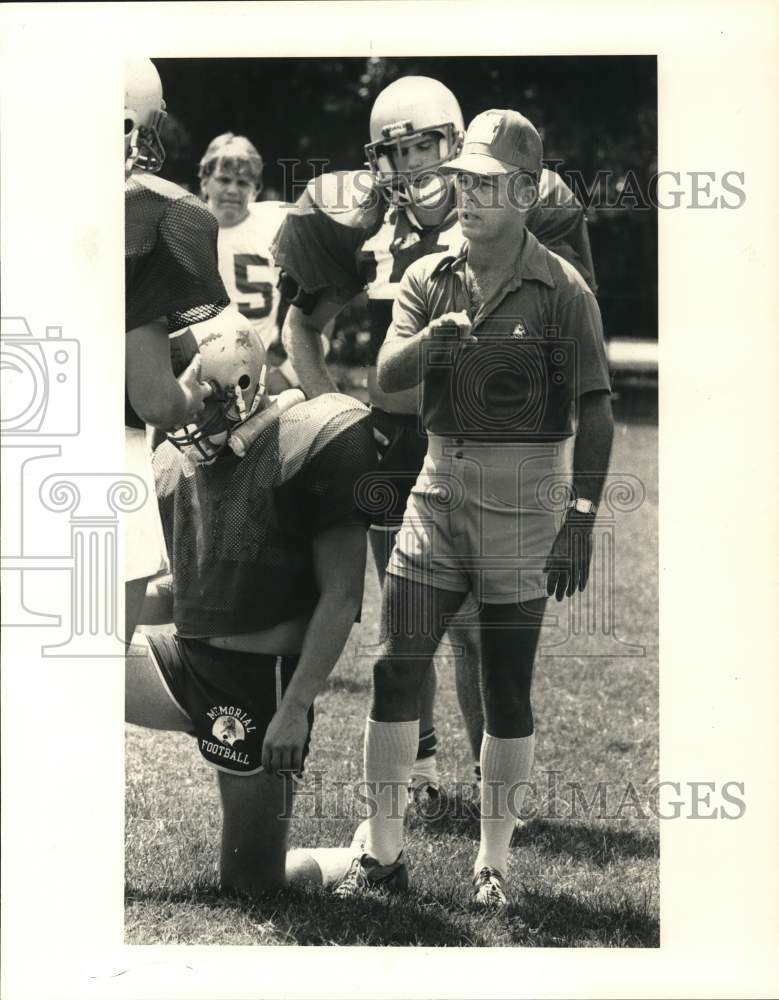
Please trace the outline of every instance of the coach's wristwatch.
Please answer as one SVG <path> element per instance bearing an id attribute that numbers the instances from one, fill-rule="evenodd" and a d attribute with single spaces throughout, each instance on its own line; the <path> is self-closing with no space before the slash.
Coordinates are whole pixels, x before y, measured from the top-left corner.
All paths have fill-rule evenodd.
<path id="1" fill-rule="evenodd" d="M 591 501 L 583 498 L 577 498 L 579 499 L 569 501 L 566 506 L 566 510 L 574 510 L 578 513 L 589 514 L 595 515 L 597 512 L 597 505 Z"/>

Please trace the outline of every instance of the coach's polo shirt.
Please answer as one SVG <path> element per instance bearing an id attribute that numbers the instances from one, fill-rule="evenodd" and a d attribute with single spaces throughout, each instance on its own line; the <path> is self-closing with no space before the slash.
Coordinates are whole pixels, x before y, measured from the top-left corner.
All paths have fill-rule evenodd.
<path id="1" fill-rule="evenodd" d="M 452 334 L 445 334 L 422 345 L 423 418 L 427 430 L 435 434 L 490 441 L 559 441 L 575 432 L 575 400 L 586 392 L 611 389 L 600 312 L 595 297 L 574 267 L 544 246 L 525 228 L 519 240 L 515 266 L 509 280 L 475 313 L 465 283 L 466 243 L 458 256 L 433 253 L 413 263 L 405 273 L 397 295 L 387 341 L 413 336 L 444 313 L 467 311 L 477 343 L 464 345 Z"/>

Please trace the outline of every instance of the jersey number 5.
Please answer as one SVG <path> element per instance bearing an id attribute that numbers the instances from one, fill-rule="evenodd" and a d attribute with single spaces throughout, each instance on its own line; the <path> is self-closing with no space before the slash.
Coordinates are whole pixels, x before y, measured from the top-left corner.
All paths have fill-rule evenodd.
<path id="1" fill-rule="evenodd" d="M 270 261 L 262 256 L 254 254 L 235 254 L 234 259 L 235 280 L 238 293 L 263 296 L 262 303 L 256 305 L 252 302 L 237 302 L 238 309 L 246 318 L 254 320 L 260 319 L 269 315 L 272 309 L 273 301 L 273 284 L 268 281 L 248 281 L 248 266 L 270 266 Z"/>

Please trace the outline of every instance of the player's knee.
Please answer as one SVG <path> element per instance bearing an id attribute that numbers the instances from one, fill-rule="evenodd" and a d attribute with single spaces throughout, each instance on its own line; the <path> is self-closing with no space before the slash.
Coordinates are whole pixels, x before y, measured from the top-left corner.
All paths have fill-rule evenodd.
<path id="1" fill-rule="evenodd" d="M 417 690 L 424 674 L 424 668 L 412 660 L 402 659 L 387 655 L 383 655 L 375 662 L 373 676 L 375 690 L 385 695 L 389 696 Z"/>
<path id="2" fill-rule="evenodd" d="M 491 735 L 501 738 L 517 738 L 531 735 L 534 729 L 532 706 L 529 696 L 525 692 L 515 689 L 501 690 L 500 691 L 484 689 L 484 702 L 486 729 Z"/>

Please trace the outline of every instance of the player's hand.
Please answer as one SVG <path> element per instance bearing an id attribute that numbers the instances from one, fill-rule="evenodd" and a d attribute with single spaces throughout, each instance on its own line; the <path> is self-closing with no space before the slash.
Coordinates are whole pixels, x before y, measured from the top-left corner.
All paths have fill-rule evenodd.
<path id="1" fill-rule="evenodd" d="M 262 765 L 265 772 L 273 774 L 288 771 L 298 774 L 302 771 L 304 745 L 308 735 L 308 715 L 307 711 L 297 707 L 286 708 L 282 706 L 274 715 L 266 731 L 262 749 Z"/>
<path id="2" fill-rule="evenodd" d="M 196 422 L 198 416 L 203 412 L 206 400 L 213 392 L 212 386 L 207 382 L 200 381 L 201 361 L 201 354 L 196 354 L 183 373 L 179 376 L 177 380 L 185 398 L 186 411 L 181 426 L 191 423 Z"/>
<path id="3" fill-rule="evenodd" d="M 583 591 L 587 585 L 592 555 L 592 532 L 595 520 L 595 514 L 584 514 L 569 510 L 557 535 L 543 570 L 547 575 L 547 592 L 549 596 L 554 595 L 559 602 L 566 596 L 571 597 L 577 589 Z"/>
<path id="4" fill-rule="evenodd" d="M 440 337 L 453 337 L 462 343 L 476 343 L 477 339 L 471 332 L 471 321 L 465 311 L 446 313 L 432 320 L 427 328 L 427 335 L 428 339 Z"/>

